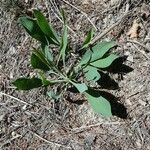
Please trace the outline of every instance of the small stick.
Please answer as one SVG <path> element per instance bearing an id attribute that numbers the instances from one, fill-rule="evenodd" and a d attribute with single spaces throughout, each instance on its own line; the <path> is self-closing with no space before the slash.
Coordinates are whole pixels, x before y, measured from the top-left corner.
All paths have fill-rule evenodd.
<path id="1" fill-rule="evenodd" d="M 127 42 L 133 43 L 138 45 L 142 47 L 148 51 L 149 53 L 150 51 L 150 49 L 143 44 L 137 41 L 133 40 L 127 40 Z"/>
<path id="2" fill-rule="evenodd" d="M 82 126 L 78 128 L 74 128 L 70 131 L 76 132 L 74 133 L 82 132 L 82 131 L 90 128 L 95 127 L 102 125 L 111 125 L 122 124 L 125 122 L 104 122 L 106 123 L 101 122 L 101 123 L 94 124 L 86 126 Z"/>
<path id="3" fill-rule="evenodd" d="M 125 13 L 122 17 L 121 19 L 120 19 L 115 23 L 111 26 L 105 30 L 103 30 L 105 31 L 95 37 L 91 42 L 90 44 L 92 45 L 93 44 L 102 38 L 114 28 L 120 24 L 121 22 L 129 13 Z"/>
<path id="4" fill-rule="evenodd" d="M 0 95 L 3 95 L 11 98 L 19 102 L 23 103 L 27 105 L 32 106 L 31 104 L 17 98 L 8 94 L 1 92 L 0 91 Z"/>
<path id="5" fill-rule="evenodd" d="M 132 43 L 135 48 L 141 53 L 148 59 L 150 59 L 146 54 L 145 51 L 139 49 L 138 46 L 133 43 Z"/>
<path id="6" fill-rule="evenodd" d="M 22 136 L 20 135 L 16 135 L 16 136 L 8 140 L 6 140 L 6 142 L 0 145 L 0 149 L 1 149 L 6 145 L 10 143 L 14 140 Z"/>
<path id="7" fill-rule="evenodd" d="M 55 15 L 60 20 L 61 23 L 63 23 L 63 20 L 54 11 L 52 7 L 51 9 Z M 77 34 L 73 31 L 73 29 L 71 29 L 72 28 L 67 25 L 67 28 L 74 34 L 74 36 L 78 37 Z M 52 6 L 55 7 L 56 10 L 58 14 L 60 13 L 58 8 L 56 8 L 56 6 L 54 6 L 53 2 L 50 0 L 50 2 Z M 48 6 L 47 7 L 48 8 Z M 55 4 L 56 5 L 56 4 Z"/>
<path id="8" fill-rule="evenodd" d="M 65 0 L 61 0 L 68 5 L 69 5 L 75 9 L 83 14 L 91 24 L 95 29 L 96 31 L 97 29 L 97 28 L 91 20 L 87 15 L 87 14 L 75 6 L 71 4 Z"/>
<path id="9" fill-rule="evenodd" d="M 124 14 L 118 21 L 108 28 L 109 29 L 103 30 L 105 31 L 95 37 L 90 43 L 92 45 L 93 44 L 103 37 L 108 33 L 114 28 L 120 24 L 124 18 L 128 16 L 129 14 L 129 4 L 126 4 L 126 9 Z"/>
<path id="10" fill-rule="evenodd" d="M 66 149 L 71 149 L 71 147 L 68 147 L 59 143 L 53 142 L 46 139 L 42 137 L 36 133 L 28 129 L 28 131 L 29 131 L 34 135 L 45 142 L 51 145 L 55 144 L 57 146 L 62 147 Z"/>

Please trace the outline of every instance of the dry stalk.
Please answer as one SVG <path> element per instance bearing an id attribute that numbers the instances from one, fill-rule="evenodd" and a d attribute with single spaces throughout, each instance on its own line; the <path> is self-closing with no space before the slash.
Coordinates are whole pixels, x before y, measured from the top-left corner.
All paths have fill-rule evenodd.
<path id="1" fill-rule="evenodd" d="M 1 92 L 0 91 L 0 95 L 3 95 L 8 97 L 17 101 L 25 104 L 26 105 L 33 106 L 31 104 L 24 101 L 15 97 L 5 93 Z"/>
<path id="2" fill-rule="evenodd" d="M 145 49 L 146 51 L 150 52 L 150 49 L 143 44 L 137 41 L 133 40 L 127 40 L 127 42 L 133 43 L 138 45 Z"/>
<path id="3" fill-rule="evenodd" d="M 52 141 L 50 141 L 42 137 L 36 133 L 28 129 L 29 133 L 30 132 L 41 140 L 51 145 L 55 145 L 59 147 L 61 147 L 67 149 L 72 149 L 72 148 L 59 143 Z"/>
<path id="4" fill-rule="evenodd" d="M 95 29 L 96 31 L 97 29 L 97 28 L 88 16 L 87 14 L 75 6 L 71 4 L 67 1 L 66 0 L 62 0 L 63 2 L 75 9 L 83 14 L 83 16 L 85 16 L 90 23 Z"/>
<path id="5" fill-rule="evenodd" d="M 128 8 L 125 13 L 118 21 L 108 28 L 104 30 L 101 34 L 98 35 L 94 38 L 93 39 L 90 44 L 93 44 L 102 38 L 113 29 L 121 23 L 124 19 L 125 18 L 129 15 Z"/>

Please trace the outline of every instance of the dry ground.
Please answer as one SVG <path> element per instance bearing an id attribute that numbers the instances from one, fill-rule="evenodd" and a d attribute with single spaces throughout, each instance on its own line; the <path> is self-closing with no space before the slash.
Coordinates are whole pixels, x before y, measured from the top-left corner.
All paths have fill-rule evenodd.
<path id="1" fill-rule="evenodd" d="M 150 18 L 150 7 L 149 0 L 79 0 L 40 0 L 36 1 L 28 0 L 1 0 L 0 5 L 0 91 L 0 149 L 9 150 L 55 150 L 59 149 L 86 150 L 150 150 L 150 121 L 149 117 L 150 111 L 149 101 L 150 93 Z M 110 118 L 104 118 L 99 115 L 94 114 L 86 101 L 81 105 L 67 101 L 64 99 L 56 103 L 44 95 L 43 89 L 39 89 L 26 92 L 16 91 L 11 82 L 19 76 L 28 76 L 34 72 L 29 64 L 30 45 L 37 44 L 19 26 L 16 21 L 19 16 L 28 12 L 28 9 L 34 7 L 41 9 L 60 32 L 62 24 L 58 15 L 59 7 L 64 7 L 67 15 L 68 25 L 70 32 L 70 44 L 76 49 L 83 39 L 91 25 L 97 29 L 95 36 L 103 33 L 119 20 L 121 21 L 99 40 L 105 39 L 109 40 L 116 39 L 119 45 L 115 51 L 122 56 L 126 55 L 128 59 L 124 62 L 126 70 L 120 70 L 114 74 L 110 74 L 114 81 L 118 84 L 119 88 L 113 88 L 113 85 L 107 86 L 101 82 L 103 89 L 110 88 L 109 93 L 114 95 L 113 99 L 118 99 L 119 104 L 116 106 L 114 116 Z M 135 19 L 140 27 L 137 39 L 129 39 L 127 33 L 133 24 Z M 124 113 L 118 110 L 121 105 L 124 109 Z M 130 13 L 121 20 L 126 11 Z M 76 95 L 76 99 L 82 98 Z M 75 97 L 71 92 L 70 96 Z M 138 40 L 138 43 L 133 42 Z"/>

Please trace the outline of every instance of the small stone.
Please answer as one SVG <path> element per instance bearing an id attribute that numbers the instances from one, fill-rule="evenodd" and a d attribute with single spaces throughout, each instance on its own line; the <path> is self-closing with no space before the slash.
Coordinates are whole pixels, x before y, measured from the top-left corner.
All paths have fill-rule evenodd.
<path id="1" fill-rule="evenodd" d="M 142 144 L 141 143 L 139 139 L 136 141 L 136 143 L 139 149 L 141 149 Z"/>
<path id="2" fill-rule="evenodd" d="M 89 4 L 89 0 L 83 0 L 82 3 L 84 5 L 88 5 Z"/>
<path id="3" fill-rule="evenodd" d="M 150 62 L 145 61 L 147 62 L 143 62 L 143 66 L 148 67 L 149 63 Z"/>
<path id="4" fill-rule="evenodd" d="M 13 79 L 13 72 L 10 72 L 10 79 Z"/>
<path id="5" fill-rule="evenodd" d="M 142 101 L 140 98 L 138 102 L 142 105 L 145 106 L 146 106 L 147 103 L 143 101 Z"/>
<path id="6" fill-rule="evenodd" d="M 128 52 L 127 50 L 124 54 L 124 55 L 129 56 L 130 54 L 129 50 Z"/>
<path id="7" fill-rule="evenodd" d="M 133 62 L 133 56 L 131 55 L 127 57 L 127 59 L 128 61 Z"/>
<path id="8" fill-rule="evenodd" d="M 16 137 L 16 133 L 14 131 L 11 133 L 12 137 Z"/>
<path id="9" fill-rule="evenodd" d="M 111 3 L 111 6 L 117 5 L 119 2 L 119 0 L 111 0 L 110 5 Z"/>
<path id="10" fill-rule="evenodd" d="M 9 49 L 8 53 L 11 55 L 15 54 L 16 52 L 16 51 L 15 47 L 11 46 Z"/>
<path id="11" fill-rule="evenodd" d="M 129 51 L 127 51 L 123 54 L 127 56 L 128 56 L 127 59 L 128 61 L 133 62 L 133 57 Z"/>
<path id="12" fill-rule="evenodd" d="M 0 121 L 2 121 L 4 119 L 5 115 L 0 115 Z"/>
<path id="13" fill-rule="evenodd" d="M 26 110 L 27 106 L 28 105 L 25 105 L 21 108 L 24 110 Z"/>
<path id="14" fill-rule="evenodd" d="M 132 104 L 130 100 L 128 99 L 127 98 L 125 102 L 127 102 L 125 103 L 131 106 Z"/>

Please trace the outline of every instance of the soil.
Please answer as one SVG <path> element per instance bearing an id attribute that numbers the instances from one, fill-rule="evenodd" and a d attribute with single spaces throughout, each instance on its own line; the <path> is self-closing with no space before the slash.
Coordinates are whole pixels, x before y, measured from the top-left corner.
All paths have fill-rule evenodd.
<path id="1" fill-rule="evenodd" d="M 5 150 L 26 150 L 30 149 L 43 150 L 64 150 L 70 149 L 75 150 L 150 150 L 150 121 L 149 117 L 150 111 L 150 103 L 149 99 L 150 95 L 150 16 L 150 0 L 92 0 L 41 0 L 37 1 L 31 0 L 8 0 L 6 1 L 2 0 L 0 3 L 0 43 L 1 50 L 0 55 L 0 149 Z M 106 33 L 97 41 L 115 39 L 118 43 L 118 47 L 112 50 L 121 56 L 121 60 L 113 65 L 108 73 L 102 73 L 102 79 L 98 83 L 101 87 L 103 96 L 110 98 L 112 106 L 113 116 L 109 118 L 104 117 L 94 113 L 89 105 L 82 95 L 71 92 L 66 92 L 66 96 L 62 99 L 56 102 L 45 95 L 42 88 L 29 91 L 16 91 L 11 82 L 21 76 L 31 76 L 35 73 L 29 63 L 30 57 L 31 47 L 37 45 L 36 41 L 30 38 L 28 34 L 18 25 L 17 20 L 19 16 L 27 14 L 31 15 L 31 8 L 38 8 L 44 13 L 58 31 L 61 32 L 62 24 L 58 15 L 60 7 L 63 7 L 66 13 L 69 30 L 69 36 L 70 44 L 73 48 L 72 54 L 78 49 L 90 27 L 96 28 L 95 37 L 99 37 L 99 34 Z M 135 19 L 138 27 L 135 31 L 137 35 L 133 37 L 127 33 L 132 27 Z M 105 33 L 106 30 L 120 20 L 120 22 L 109 31 Z M 129 13 L 122 18 L 125 12 Z M 69 63 L 73 63 L 73 58 Z"/>

